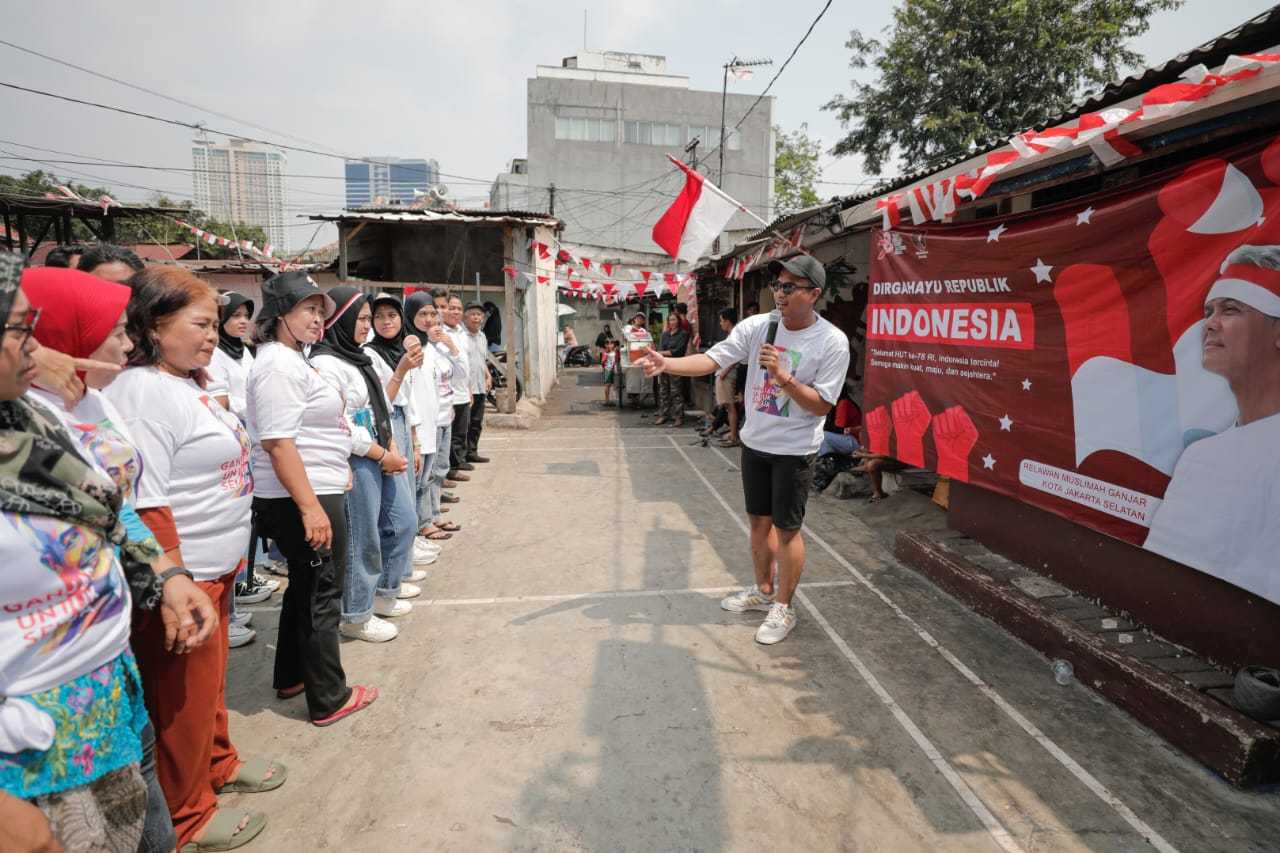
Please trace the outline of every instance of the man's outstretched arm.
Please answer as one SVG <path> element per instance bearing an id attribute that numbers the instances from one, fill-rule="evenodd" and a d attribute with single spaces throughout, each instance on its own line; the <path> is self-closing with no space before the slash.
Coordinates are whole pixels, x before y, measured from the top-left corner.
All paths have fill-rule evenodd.
<path id="1" fill-rule="evenodd" d="M 701 354 L 676 358 L 665 356 L 647 346 L 645 355 L 635 362 L 643 368 L 646 377 L 651 377 L 664 373 L 672 375 L 693 377 L 707 375 L 721 368 L 709 355 Z"/>

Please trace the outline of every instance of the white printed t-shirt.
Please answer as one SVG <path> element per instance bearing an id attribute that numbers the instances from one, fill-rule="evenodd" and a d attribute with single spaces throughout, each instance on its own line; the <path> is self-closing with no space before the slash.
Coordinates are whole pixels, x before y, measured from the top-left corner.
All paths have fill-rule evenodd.
<path id="1" fill-rule="evenodd" d="M 707 353 L 721 369 L 746 361 L 748 367 L 744 396 L 746 415 L 740 434 L 741 443 L 754 450 L 777 455 L 802 456 L 816 453 L 821 446 L 825 417 L 808 413 L 783 392 L 759 365 L 759 352 L 767 340 L 770 315 L 764 314 L 746 318 L 736 325 L 725 340 L 712 347 Z M 849 363 L 849 346 L 846 334 L 820 316 L 808 327 L 799 331 L 790 331 L 780 321 L 774 344 L 780 351 L 783 368 L 794 376 L 796 383 L 813 387 L 826 402 L 834 405 L 843 386 Z"/>
<path id="2" fill-rule="evenodd" d="M 89 529 L 47 516 L 13 514 L 0 512 L 0 620 L 0 692 L 13 697 L 46 690 L 87 673 L 127 651 L 130 627 L 130 593 L 113 544 Z M 44 406 L 49 417 L 58 420 L 51 407 Z"/>
<path id="3" fill-rule="evenodd" d="M 457 348 L 459 353 L 458 359 L 464 367 L 462 371 L 454 373 L 451 380 L 454 398 L 453 405 L 462 405 L 470 403 L 471 399 L 470 384 L 470 363 L 472 359 L 470 352 L 471 346 L 468 339 L 468 333 L 464 326 L 451 327 L 443 324 L 442 327 L 452 340 Z"/>
<path id="4" fill-rule="evenodd" d="M 103 392 L 122 415 L 143 462 L 134 503 L 138 510 L 166 506 L 171 507 L 184 564 L 198 582 L 213 580 L 237 569 L 246 556 L 254 482 L 249 470 L 250 440 L 239 420 L 192 380 L 180 378 L 147 366 L 124 370 Z"/>
<path id="5" fill-rule="evenodd" d="M 273 342 L 261 345 L 247 386 L 247 421 L 253 444 L 252 452 L 257 496 L 265 498 L 287 498 L 290 494 L 277 478 L 269 456 L 260 444 L 263 440 L 287 438 L 294 441 L 315 494 L 344 494 L 350 477 L 349 457 L 352 452 L 352 436 L 346 418 L 341 393 L 306 362 L 301 353 L 284 344 Z"/>
<path id="6" fill-rule="evenodd" d="M 246 348 L 242 357 L 238 362 L 218 347 L 214 353 L 208 369 L 211 381 L 208 391 L 214 396 L 228 396 L 230 410 L 243 422 L 246 417 L 246 389 L 248 376 L 253 364 L 253 356 Z"/>

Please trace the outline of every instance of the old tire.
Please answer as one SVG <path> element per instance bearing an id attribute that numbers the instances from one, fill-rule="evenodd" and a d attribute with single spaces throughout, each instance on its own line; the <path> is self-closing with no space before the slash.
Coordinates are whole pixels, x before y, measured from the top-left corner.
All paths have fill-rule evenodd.
<path id="1" fill-rule="evenodd" d="M 1237 709 L 1253 719 L 1266 722 L 1280 720 L 1280 670 L 1263 667 L 1252 666 L 1241 669 L 1236 675 L 1232 698 Z"/>

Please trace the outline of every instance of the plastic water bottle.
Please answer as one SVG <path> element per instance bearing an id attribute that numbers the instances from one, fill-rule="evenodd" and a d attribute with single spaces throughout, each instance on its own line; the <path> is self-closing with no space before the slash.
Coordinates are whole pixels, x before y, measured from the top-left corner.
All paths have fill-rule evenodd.
<path id="1" fill-rule="evenodd" d="M 1055 681 L 1060 685 L 1067 685 L 1072 681 L 1074 673 L 1073 667 L 1071 663 L 1065 660 L 1059 659 L 1055 659 L 1052 663 L 1052 669 Z"/>

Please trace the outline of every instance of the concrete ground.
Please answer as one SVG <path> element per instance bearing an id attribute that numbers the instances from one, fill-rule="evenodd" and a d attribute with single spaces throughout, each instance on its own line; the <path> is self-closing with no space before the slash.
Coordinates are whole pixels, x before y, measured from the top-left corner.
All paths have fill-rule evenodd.
<path id="1" fill-rule="evenodd" d="M 228 797 L 228 803 L 267 811 L 270 825 L 247 850 L 679 850 L 1270 851 L 1280 837 L 1280 791 L 1239 793 L 1178 753 L 1080 684 L 1056 685 L 1046 660 L 894 561 L 885 535 L 849 511 L 851 504 L 820 496 L 809 504 L 809 556 L 797 629 L 779 646 L 758 646 L 752 636 L 763 614 L 733 615 L 717 607 L 719 597 L 752 579 L 733 452 L 694 446 L 694 433 L 644 426 L 644 414 L 602 409 L 596 371 L 567 371 L 536 430 L 487 432 L 481 448 L 494 462 L 479 467 L 451 516 L 466 528 L 449 543 L 395 642 L 378 646 L 348 641 L 342 651 L 350 680 L 378 684 L 383 696 L 369 710 L 326 730 L 308 726 L 302 700 L 277 701 L 269 684 L 278 599 L 253 608 L 259 640 L 233 652 L 228 691 L 233 738 L 241 751 L 285 760 L 290 780 L 274 793 Z M 924 525 L 940 522 L 925 501 L 906 511 Z"/>

